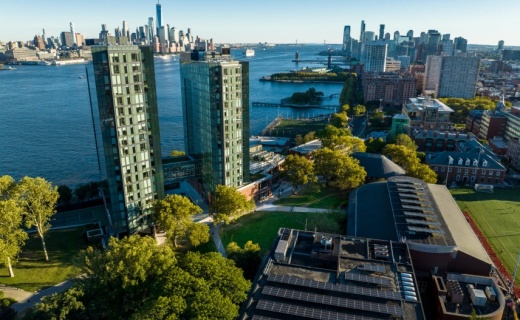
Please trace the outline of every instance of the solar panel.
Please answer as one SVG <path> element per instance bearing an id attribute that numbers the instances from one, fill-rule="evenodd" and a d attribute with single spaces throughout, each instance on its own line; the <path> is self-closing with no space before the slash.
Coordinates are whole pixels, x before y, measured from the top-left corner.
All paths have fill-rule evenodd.
<path id="1" fill-rule="evenodd" d="M 441 223 L 434 221 L 421 220 L 415 219 L 408 219 L 408 218 L 404 220 L 409 224 L 429 225 L 434 226 L 440 226 L 441 224 Z"/>
<path id="2" fill-rule="evenodd" d="M 324 295 L 305 292 L 267 286 L 262 290 L 262 294 L 282 298 L 300 301 L 308 302 L 339 307 L 350 309 L 367 311 L 390 315 L 403 316 L 403 309 L 398 306 L 379 303 L 375 303 L 366 301 L 350 299 Z"/>
<path id="3" fill-rule="evenodd" d="M 390 280 L 385 278 L 368 276 L 359 274 L 351 273 L 345 273 L 345 279 L 348 280 L 361 282 L 374 284 L 381 285 L 388 287 L 392 286 L 391 285 L 391 281 Z"/>
<path id="4" fill-rule="evenodd" d="M 424 212 L 433 212 L 432 208 L 428 207 L 416 206 L 408 205 L 404 205 L 403 203 L 402 207 L 405 209 L 416 210 Z"/>
<path id="5" fill-rule="evenodd" d="M 319 309 L 296 306 L 294 305 L 283 303 L 260 300 L 257 305 L 257 309 L 301 317 L 308 318 L 326 320 L 336 320 L 340 319 L 353 320 L 374 320 L 378 318 L 373 318 L 353 315 L 349 314 L 330 311 Z"/>
<path id="6" fill-rule="evenodd" d="M 359 270 L 376 272 L 385 273 L 386 271 L 386 269 L 384 265 L 374 264 L 365 264 L 358 266 L 358 268 Z"/>
<path id="7" fill-rule="evenodd" d="M 411 226 L 407 226 L 408 230 L 418 232 L 432 233 L 441 234 L 445 234 L 444 230 L 438 229 L 424 228 Z"/>
<path id="8" fill-rule="evenodd" d="M 428 205 L 432 204 L 428 201 L 421 201 L 410 199 L 402 199 L 401 197 L 400 201 L 403 203 L 407 203 L 416 204 L 422 205 L 423 204 Z"/>
<path id="9" fill-rule="evenodd" d="M 423 213 L 407 211 L 403 211 L 404 215 L 408 216 L 425 217 L 431 218 L 436 217 L 433 213 Z"/>
<path id="10" fill-rule="evenodd" d="M 423 194 L 411 194 L 403 193 L 399 193 L 399 196 L 403 198 L 410 198 L 421 199 L 425 198 L 425 195 Z"/>
<path id="11" fill-rule="evenodd" d="M 392 291 L 386 291 L 370 288 L 362 287 L 351 285 L 338 284 L 336 285 L 329 283 L 311 280 L 285 275 L 276 275 L 270 274 L 268 277 L 268 281 L 273 282 L 293 285 L 298 286 L 318 289 L 351 294 L 380 298 L 390 300 L 401 300 L 400 294 Z"/>

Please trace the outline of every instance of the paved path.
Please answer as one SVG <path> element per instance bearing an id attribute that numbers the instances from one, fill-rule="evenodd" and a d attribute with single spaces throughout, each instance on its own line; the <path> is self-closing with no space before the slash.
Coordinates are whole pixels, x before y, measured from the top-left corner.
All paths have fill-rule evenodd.
<path id="1" fill-rule="evenodd" d="M 40 291 L 35 293 L 32 293 L 19 289 L 16 290 L 24 293 L 18 293 L 18 298 L 22 298 L 18 302 L 10 306 L 19 313 L 23 311 L 28 308 L 35 306 L 35 304 L 40 303 L 42 298 L 45 296 L 51 295 L 55 293 L 60 293 L 73 286 L 73 280 L 68 280 L 49 288 Z M 6 293 L 6 296 L 9 296 L 7 291 L 5 289 L 5 287 L 0 287 L 0 289 Z M 13 292 L 10 293 L 13 294 Z"/>

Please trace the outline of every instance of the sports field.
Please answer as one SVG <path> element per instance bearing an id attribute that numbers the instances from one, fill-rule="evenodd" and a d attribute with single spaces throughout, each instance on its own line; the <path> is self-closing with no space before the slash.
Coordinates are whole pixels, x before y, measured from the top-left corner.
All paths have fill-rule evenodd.
<path id="1" fill-rule="evenodd" d="M 450 190 L 457 203 L 462 211 L 467 211 L 473 219 L 507 270 L 513 275 L 516 262 L 520 249 L 520 189 L 508 190 L 495 189 L 494 193 L 475 192 L 474 189 L 464 188 Z M 516 277 L 516 283 L 520 285 L 520 269 Z"/>

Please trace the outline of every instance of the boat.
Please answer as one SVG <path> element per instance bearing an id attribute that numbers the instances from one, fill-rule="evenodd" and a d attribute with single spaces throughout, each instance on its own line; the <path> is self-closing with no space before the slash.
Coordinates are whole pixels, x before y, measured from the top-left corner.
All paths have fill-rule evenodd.
<path id="1" fill-rule="evenodd" d="M 251 57 L 255 55 L 255 51 L 252 49 L 247 49 L 244 51 L 244 55 L 247 57 Z"/>
<path id="2" fill-rule="evenodd" d="M 42 60 L 38 62 L 38 65 L 43 66 L 51 66 L 52 64 L 51 62 L 43 60 Z"/>
<path id="3" fill-rule="evenodd" d="M 0 71 L 10 71 L 15 70 L 17 69 L 10 66 L 7 67 L 7 68 L 2 65 L 0 65 Z"/>

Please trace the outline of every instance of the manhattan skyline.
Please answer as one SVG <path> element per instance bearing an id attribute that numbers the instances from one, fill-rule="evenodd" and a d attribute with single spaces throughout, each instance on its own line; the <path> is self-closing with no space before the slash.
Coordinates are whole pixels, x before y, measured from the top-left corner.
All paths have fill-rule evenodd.
<path id="1" fill-rule="evenodd" d="M 385 24 L 385 32 L 392 34 L 395 30 L 405 35 L 408 30 L 413 30 L 415 36 L 430 29 L 437 29 L 441 34 L 450 33 L 452 38 L 459 36 L 466 38 L 470 44 L 481 44 L 496 45 L 499 40 L 504 40 L 506 46 L 520 46 L 520 36 L 514 32 L 515 13 L 520 9 L 520 2 L 507 0 L 487 1 L 477 0 L 470 3 L 443 0 L 435 2 L 421 0 L 412 3 L 402 0 L 390 3 L 379 0 L 362 3 L 354 1 L 334 0 L 323 2 L 305 0 L 301 1 L 290 0 L 280 1 L 244 2 L 237 0 L 229 0 L 224 3 L 204 1 L 196 8 L 186 2 L 162 1 L 162 23 L 183 30 L 191 28 L 195 34 L 207 39 L 212 38 L 219 43 L 250 43 L 261 42 L 284 43 L 341 43 L 343 26 L 350 25 L 352 38 L 358 38 L 361 20 L 365 20 L 367 31 L 377 32 L 380 24 Z M 4 27 L 0 33 L 0 41 L 23 41 L 32 39 L 36 34 L 40 35 L 44 28 L 48 36 L 58 36 L 61 31 L 68 31 L 70 22 L 75 22 L 76 30 L 87 38 L 97 38 L 102 24 L 106 24 L 111 32 L 125 20 L 133 32 L 136 27 L 147 24 L 148 17 L 156 18 L 155 9 L 156 1 L 128 0 L 123 7 L 117 2 L 93 0 L 88 3 L 53 1 L 42 2 L 30 0 L 23 4 L 10 2 L 3 4 L 5 14 L 2 18 Z"/>

